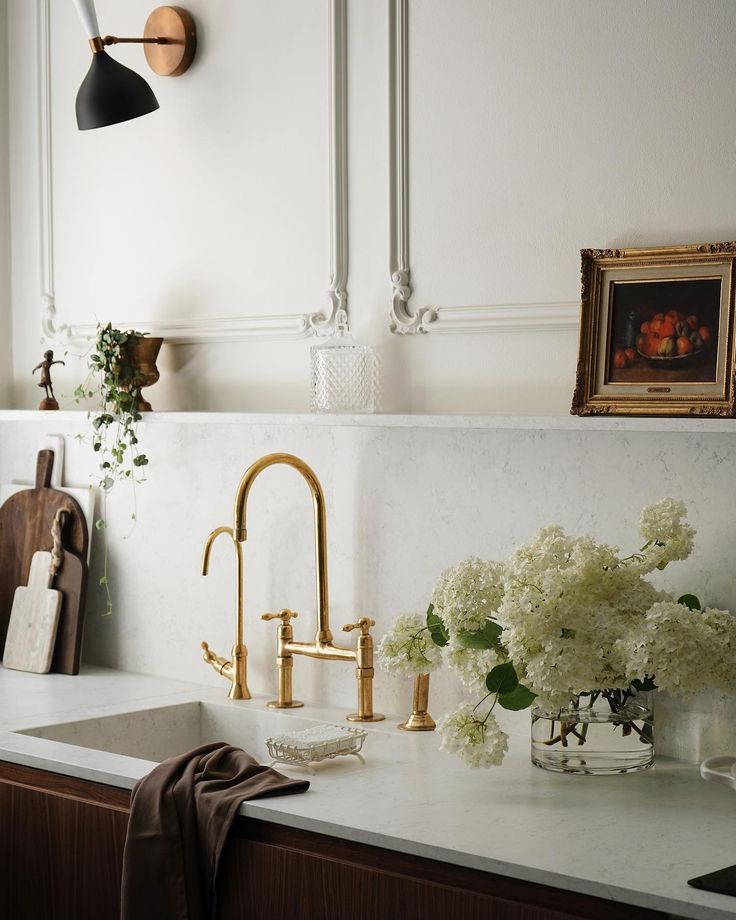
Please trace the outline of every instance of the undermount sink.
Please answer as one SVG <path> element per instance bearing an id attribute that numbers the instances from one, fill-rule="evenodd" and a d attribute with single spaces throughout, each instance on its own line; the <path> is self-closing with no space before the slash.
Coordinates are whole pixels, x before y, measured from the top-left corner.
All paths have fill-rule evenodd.
<path id="1" fill-rule="evenodd" d="M 244 749 L 263 764 L 271 761 L 264 742 L 266 738 L 285 732 L 297 731 L 315 725 L 315 721 L 286 714 L 245 709 L 241 706 L 194 701 L 28 729 L 18 733 L 89 749 L 122 755 L 152 762 L 159 762 L 211 742 L 222 741 Z"/>

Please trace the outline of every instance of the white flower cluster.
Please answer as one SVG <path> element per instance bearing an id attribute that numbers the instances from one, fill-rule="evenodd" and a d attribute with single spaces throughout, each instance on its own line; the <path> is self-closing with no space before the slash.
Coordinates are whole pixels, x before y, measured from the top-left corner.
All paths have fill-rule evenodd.
<path id="1" fill-rule="evenodd" d="M 440 749 L 458 756 L 471 768 L 487 767 L 500 765 L 508 748 L 508 737 L 501 729 L 493 714 L 487 711 L 485 715 L 477 711 L 479 707 L 474 707 L 468 703 L 463 703 L 453 712 L 438 720 L 437 727 L 442 739 Z"/>
<path id="2" fill-rule="evenodd" d="M 590 536 L 571 537 L 559 526 L 549 525 L 502 563 L 472 557 L 443 572 L 435 588 L 431 603 L 449 638 L 443 657 L 471 693 L 484 694 L 486 676 L 496 665 L 510 663 L 524 695 L 548 711 L 560 711 L 575 697 L 596 690 L 628 690 L 633 681 L 653 678 L 657 686 L 674 693 L 696 692 L 708 686 L 736 690 L 736 619 L 725 610 L 692 610 L 676 601 L 671 594 L 657 590 L 643 577 L 673 561 L 687 558 L 693 547 L 694 529 L 684 522 L 685 504 L 667 498 L 641 511 L 640 529 L 646 543 L 640 552 L 621 559 L 617 548 L 595 542 Z M 503 692 L 486 694 L 478 705 L 464 704 L 439 722 L 443 749 L 457 754 L 472 767 L 500 764 L 508 744 L 491 711 L 497 702 L 504 706 Z M 439 654 L 418 618 L 400 618 L 378 649 L 385 667 L 409 675 L 436 668 Z"/>
<path id="3" fill-rule="evenodd" d="M 458 643 L 459 632 L 478 632 L 485 626 L 489 618 L 494 617 L 503 597 L 502 568 L 500 563 L 470 557 L 443 572 L 433 592 L 432 603 L 435 611 L 449 631 L 449 644 L 445 649 L 445 662 L 458 676 L 466 689 L 474 692 L 482 689 L 488 672 L 502 660 L 494 650 L 465 648 Z"/>
<path id="4" fill-rule="evenodd" d="M 683 522 L 687 510 L 683 502 L 668 498 L 643 509 L 640 520 L 640 533 L 647 543 L 638 562 L 638 568 L 644 574 L 658 568 L 663 568 L 670 562 L 686 559 L 692 550 L 695 532 L 693 528 Z"/>
<path id="5" fill-rule="evenodd" d="M 653 605 L 635 629 L 618 643 L 623 656 L 627 661 L 627 669 L 631 679 L 639 678 L 643 675 L 654 675 L 658 687 L 676 695 L 698 692 L 710 683 L 725 689 L 736 689 L 736 677 L 733 666 L 736 643 L 736 618 L 726 611 L 707 608 L 703 611 L 694 611 L 683 605 L 673 602 L 661 602 Z"/>
<path id="6" fill-rule="evenodd" d="M 484 561 L 476 557 L 470 557 L 457 565 L 446 569 L 442 574 L 433 592 L 432 601 L 435 613 L 440 617 L 451 633 L 461 630 L 474 632 L 482 629 L 488 618 L 495 613 L 503 595 L 501 564 L 490 561 Z"/>
<path id="7" fill-rule="evenodd" d="M 594 542 L 590 537 L 569 537 L 559 526 L 549 526 L 541 530 L 531 542 L 520 547 L 504 565 L 504 597 L 497 615 L 504 627 L 503 642 L 515 664 L 523 669 L 526 681 L 540 697 L 539 703 L 549 709 L 562 708 L 575 695 L 595 688 L 625 688 L 631 682 L 618 638 L 628 634 L 654 603 L 671 597 L 657 591 L 643 579 L 637 567 L 621 563 L 615 548 Z"/>
<path id="8" fill-rule="evenodd" d="M 442 664 L 442 651 L 432 640 L 424 619 L 420 614 L 401 614 L 396 617 L 389 632 L 384 635 L 377 648 L 377 656 L 380 666 L 388 672 L 408 676 L 431 672 Z"/>
<path id="9" fill-rule="evenodd" d="M 451 636 L 450 643 L 444 650 L 445 663 L 460 679 L 464 687 L 470 692 L 479 692 L 484 690 L 487 673 L 502 660 L 494 650 L 463 648 L 456 645 L 456 639 Z"/>

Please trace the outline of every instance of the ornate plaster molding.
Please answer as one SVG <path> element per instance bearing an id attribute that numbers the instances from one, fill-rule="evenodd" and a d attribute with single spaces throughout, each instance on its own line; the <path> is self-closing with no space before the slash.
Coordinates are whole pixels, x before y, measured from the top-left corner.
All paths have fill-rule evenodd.
<path id="1" fill-rule="evenodd" d="M 392 290 L 389 328 L 392 333 L 400 335 L 500 331 L 570 330 L 578 328 L 580 308 L 579 302 L 500 304 L 465 306 L 415 305 L 411 303 L 412 293 L 409 247 L 409 185 L 408 0 L 389 0 L 389 79 L 390 275 Z"/>
<path id="2" fill-rule="evenodd" d="M 325 310 L 276 316 L 259 315 L 138 322 L 123 317 L 115 322 L 164 337 L 172 344 L 214 343 L 219 341 L 293 339 L 329 334 L 333 329 L 337 309 L 347 309 L 348 245 L 347 137 L 347 0 L 328 0 L 329 114 L 329 197 L 330 279 Z M 50 9 L 51 0 L 38 0 L 38 45 L 37 50 L 39 97 L 38 129 L 39 167 L 40 312 L 43 339 L 58 341 L 65 344 L 91 338 L 96 328 L 94 324 L 67 323 L 59 313 L 55 291 L 53 216 L 53 162 Z"/>

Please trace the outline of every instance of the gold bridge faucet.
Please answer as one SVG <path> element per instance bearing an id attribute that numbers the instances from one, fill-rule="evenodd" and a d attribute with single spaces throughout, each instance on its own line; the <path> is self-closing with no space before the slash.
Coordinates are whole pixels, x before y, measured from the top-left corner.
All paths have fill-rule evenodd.
<path id="1" fill-rule="evenodd" d="M 375 622 L 365 617 L 343 627 L 344 631 L 360 630 L 355 648 L 334 644 L 329 621 L 325 497 L 321 486 L 313 470 L 298 457 L 284 453 L 274 453 L 263 457 L 251 465 L 243 475 L 236 494 L 233 528 L 219 528 L 210 535 L 205 550 L 205 563 L 212 540 L 221 532 L 230 533 L 238 553 L 238 631 L 233 653 L 235 664 L 219 659 L 206 650 L 205 659 L 222 674 L 232 680 L 237 680 L 236 648 L 242 650 L 242 681 L 246 695 L 241 698 L 249 698 L 245 684 L 245 647 L 242 643 L 242 556 L 240 544 L 247 539 L 246 514 L 248 496 L 254 481 L 262 471 L 275 464 L 285 464 L 299 472 L 306 481 L 312 495 L 314 519 L 316 570 L 317 629 L 313 643 L 294 641 L 291 620 L 298 615 L 287 609 L 263 615 L 263 619 L 279 619 L 277 638 L 278 699 L 268 704 L 270 708 L 295 708 L 304 704 L 292 698 L 293 655 L 301 655 L 319 659 L 355 662 L 358 699 L 358 711 L 347 716 L 349 721 L 370 722 L 383 720 L 384 716 L 373 711 L 373 638 L 369 631 Z"/>

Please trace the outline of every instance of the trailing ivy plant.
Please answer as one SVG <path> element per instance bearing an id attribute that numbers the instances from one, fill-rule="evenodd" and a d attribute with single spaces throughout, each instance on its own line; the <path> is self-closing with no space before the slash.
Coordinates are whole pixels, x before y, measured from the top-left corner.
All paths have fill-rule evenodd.
<path id="1" fill-rule="evenodd" d="M 97 334 L 88 360 L 89 372 L 87 379 L 75 389 L 74 395 L 77 403 L 88 400 L 97 400 L 97 408 L 90 412 L 93 430 L 91 440 L 92 447 L 99 459 L 98 485 L 106 498 L 117 482 L 126 481 L 135 484 L 144 481 L 148 457 L 138 449 L 137 424 L 142 417 L 137 407 L 141 396 L 141 386 L 136 380 L 135 367 L 131 359 L 132 347 L 146 334 L 132 330 L 122 331 L 109 324 L 97 326 Z M 108 615 L 113 610 L 108 578 L 108 548 L 105 540 L 104 565 L 100 583 L 106 590 Z M 101 532 L 107 528 L 104 516 L 95 521 L 95 528 Z M 131 518 L 136 521 L 135 510 Z"/>

